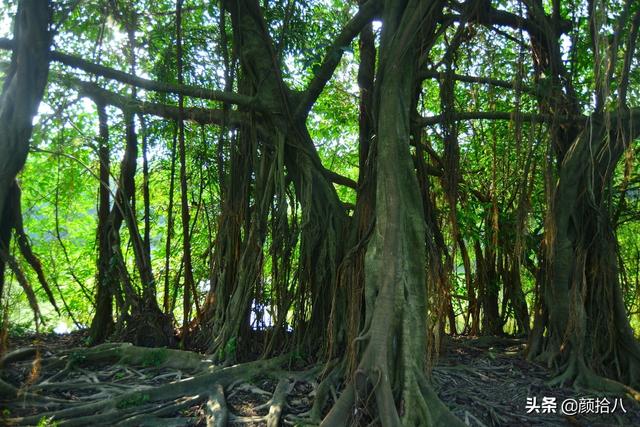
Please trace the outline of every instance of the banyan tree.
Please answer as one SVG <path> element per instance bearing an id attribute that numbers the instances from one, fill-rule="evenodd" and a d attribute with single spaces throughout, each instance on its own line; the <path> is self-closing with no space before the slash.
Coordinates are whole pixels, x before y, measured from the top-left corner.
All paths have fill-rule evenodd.
<path id="1" fill-rule="evenodd" d="M 355 2 L 254 0 L 90 1 L 19 0 L 2 5 L 2 94 L 0 98 L 0 294 L 3 317 L 2 352 L 20 325 L 41 332 L 56 326 L 84 331 L 83 347 L 47 355 L 41 346 L 5 352 L 0 368 L 34 359 L 32 374 L 20 384 L 10 374 L 0 376 L 0 398 L 8 408 L 2 422 L 30 426 L 43 420 L 68 425 L 162 425 L 180 411 L 201 407 L 207 426 L 243 421 L 226 407 L 224 399 L 243 389 L 237 385 L 267 375 L 275 384 L 255 421 L 276 425 L 463 426 L 458 413 L 440 399 L 430 373 L 451 336 L 517 337 L 527 343 L 521 357 L 549 368 L 551 383 L 634 397 L 640 382 L 639 186 L 637 157 L 640 128 L 638 45 L 640 4 L 632 0 L 521 0 L 517 1 L 363 0 Z M 121 387 L 113 370 L 85 386 L 73 374 L 103 365 L 152 368 L 181 371 L 179 380 Z M 62 388 L 96 390 L 76 400 L 47 393 Z M 291 396 L 308 385 L 307 408 L 294 413 Z"/>

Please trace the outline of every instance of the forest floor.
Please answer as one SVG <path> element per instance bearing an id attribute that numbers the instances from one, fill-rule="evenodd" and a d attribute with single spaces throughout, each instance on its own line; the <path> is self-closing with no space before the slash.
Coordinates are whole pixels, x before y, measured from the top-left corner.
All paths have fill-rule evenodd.
<path id="1" fill-rule="evenodd" d="M 640 426 L 640 405 L 627 397 L 604 395 L 584 390 L 578 391 L 568 387 L 549 387 L 549 370 L 523 360 L 524 340 L 508 338 L 459 338 L 448 339 L 432 372 L 432 380 L 441 399 L 453 412 L 469 426 L 608 426 L 625 425 Z M 60 377 L 60 366 L 48 368 L 47 359 L 58 359 L 72 348 L 82 347 L 86 335 L 81 332 L 64 335 L 25 336 L 11 338 L 9 351 L 38 344 L 42 359 L 36 368 L 38 378 L 33 378 L 34 365 L 32 359 L 7 363 L 0 374 L 3 380 L 25 390 L 35 387 L 38 394 L 59 402 L 63 400 L 70 402 L 70 406 L 94 402 L 123 390 L 144 390 L 188 378 L 190 374 L 174 367 L 156 366 L 152 363 L 136 367 L 105 362 L 78 365 Z M 276 377 L 264 372 L 229 384 L 224 391 L 230 426 L 265 426 L 281 386 Z M 168 411 L 144 401 L 128 403 L 142 406 L 150 415 L 148 424 L 144 417 L 132 418 L 124 425 L 206 426 L 208 401 L 196 398 L 175 400 Z M 290 377 L 281 411 L 280 425 L 301 425 L 298 416 L 310 411 L 318 387 L 317 370 L 313 376 Z M 32 422 L 18 422 L 21 416 L 36 419 L 48 410 L 47 406 L 23 397 L 18 401 L 0 402 L 0 424 L 36 424 Z M 49 388 L 54 378 L 61 384 L 85 384 L 85 387 Z M 332 389 L 324 412 L 336 397 L 339 386 Z M 46 424 L 44 415 L 37 425 L 57 425 L 52 422 Z"/>

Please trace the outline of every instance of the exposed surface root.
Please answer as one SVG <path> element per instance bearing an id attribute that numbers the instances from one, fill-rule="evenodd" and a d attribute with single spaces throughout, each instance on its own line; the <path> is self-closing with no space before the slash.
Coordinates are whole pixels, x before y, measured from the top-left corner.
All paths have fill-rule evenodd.
<path id="1" fill-rule="evenodd" d="M 283 408 L 286 403 L 286 397 L 293 385 L 292 381 L 287 378 L 284 378 L 280 380 L 270 401 L 270 407 L 268 415 L 266 417 L 267 427 L 278 427 Z"/>
<path id="2" fill-rule="evenodd" d="M 227 425 L 228 416 L 228 412 L 224 395 L 224 389 L 220 384 L 216 384 L 212 387 L 212 391 L 206 405 L 206 427 L 223 427 Z"/>
<path id="3" fill-rule="evenodd" d="M 439 396 L 452 412 L 470 426 L 513 426 L 518 425 L 569 426 L 640 425 L 640 410 L 627 393 L 604 393 L 589 389 L 576 389 L 552 384 L 550 371 L 543 367 L 523 360 L 524 340 L 492 340 L 488 342 L 477 342 L 463 338 L 451 340 L 443 357 L 433 371 L 432 378 Z M 619 408 L 612 414 L 604 414 L 586 413 L 569 416 L 560 413 L 560 405 L 566 399 L 574 399 L 579 402 L 581 398 L 590 400 L 604 397 L 612 402 L 616 399 L 622 399 L 626 413 Z M 535 398 L 539 404 L 543 397 L 554 398 L 558 406 L 556 413 L 546 414 L 533 412 L 527 413 L 527 398 Z"/>
<path id="4" fill-rule="evenodd" d="M 41 370 L 36 378 L 32 378 L 33 360 L 27 351 L 16 353 L 6 360 L 1 380 L 19 394 L 18 398 L 0 401 L 1 425 L 35 425 L 46 420 L 61 426 L 112 425 L 125 426 L 302 426 L 319 425 L 330 409 L 341 413 L 347 425 L 380 425 L 378 414 L 354 413 L 352 409 L 366 407 L 355 403 L 373 397 L 355 391 L 354 381 L 346 385 L 341 363 L 326 371 L 320 366 L 305 370 L 291 370 L 290 360 L 284 357 L 257 361 L 224 368 L 215 366 L 205 357 L 194 353 L 169 351 L 166 358 L 158 356 L 157 350 L 118 344 L 109 344 L 93 348 L 45 353 L 40 364 Z M 523 343 L 512 340 L 479 343 L 461 338 L 453 340 L 432 373 L 433 390 L 452 413 L 468 426 L 558 425 L 640 425 L 640 409 L 627 397 L 622 398 L 626 413 L 619 410 L 613 414 L 564 416 L 560 414 L 526 413 L 527 397 L 555 397 L 558 403 L 569 398 L 607 396 L 610 401 L 627 393 L 601 395 L 596 392 L 549 386 L 549 370 L 522 360 Z M 436 401 L 430 387 L 423 387 L 421 376 L 416 376 L 416 385 L 425 405 Z M 426 425 L 450 425 L 436 419 L 439 410 L 431 405 L 427 409 L 434 419 L 424 421 Z"/>
<path id="5" fill-rule="evenodd" d="M 563 386 L 566 384 L 571 384 L 575 390 L 591 390 L 618 395 L 626 395 L 635 400 L 640 402 L 640 392 L 625 384 L 599 375 L 587 366 L 582 358 L 575 353 L 573 353 L 559 375 L 558 375 L 547 382 L 552 386 Z"/>
<path id="6" fill-rule="evenodd" d="M 8 391 L 3 399 L 1 425 L 34 425 L 47 422 L 63 426 L 110 425 L 134 426 L 153 425 L 188 425 L 225 426 L 235 423 L 280 426 L 285 414 L 294 414 L 310 410 L 310 404 L 298 407 L 301 401 L 310 402 L 319 369 L 304 371 L 282 371 L 284 367 L 292 365 L 290 359 L 285 356 L 227 367 L 219 367 L 203 356 L 195 353 L 165 349 L 152 349 L 117 343 L 109 343 L 92 348 L 58 352 L 39 360 L 40 371 L 34 376 L 32 352 L 24 350 L 5 356 L 2 383 Z M 297 396 L 304 393 L 302 400 L 289 400 L 288 396 Z"/>

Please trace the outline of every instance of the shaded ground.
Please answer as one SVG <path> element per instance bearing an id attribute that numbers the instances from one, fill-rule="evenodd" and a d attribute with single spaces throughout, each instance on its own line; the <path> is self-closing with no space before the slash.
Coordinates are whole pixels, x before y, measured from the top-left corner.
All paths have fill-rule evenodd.
<path id="1" fill-rule="evenodd" d="M 591 426 L 640 425 L 640 407 L 626 397 L 619 401 L 620 396 L 603 396 L 592 392 L 546 386 L 550 374 L 544 368 L 524 361 L 521 356 L 524 345 L 523 340 L 486 338 L 482 339 L 456 338 L 448 341 L 432 374 L 432 379 L 442 400 L 469 426 L 525 426 L 529 425 L 568 426 Z M 175 367 L 155 366 L 154 360 L 135 366 L 93 362 L 87 366 L 83 365 L 82 358 L 67 350 L 82 345 L 86 336 L 82 332 L 61 336 L 54 335 L 14 338 L 9 345 L 13 349 L 39 344 L 42 363 L 33 365 L 33 358 L 5 365 L 1 374 L 3 380 L 18 387 L 33 383 L 38 393 L 52 399 L 63 399 L 73 405 L 96 401 L 131 390 L 142 391 L 140 401 L 125 401 L 123 406 L 149 407 L 150 414 L 160 410 L 158 406 L 144 401 L 144 392 L 160 385 L 183 380 L 190 374 Z M 249 378 L 243 378 L 225 388 L 224 397 L 228 413 L 228 426 L 266 426 L 268 417 L 273 410 L 282 377 L 281 373 L 261 372 Z M 279 425 L 301 425 L 299 417 L 311 410 L 320 380 L 319 376 L 306 377 L 293 375 L 286 384 L 286 396 L 283 401 Z M 143 418 L 128 425 L 158 425 L 157 420 L 161 419 L 164 426 L 206 426 L 208 401 L 194 396 L 176 400 L 162 412 L 162 418 L 155 418 L 147 424 Z M 8 423 L 10 419 L 44 413 L 48 405 L 23 399 L 19 402 L 0 403 L 0 424 Z M 47 364 L 47 360 L 59 356 L 68 360 L 78 359 L 71 370 Z M 551 413 L 536 412 L 528 399 L 535 399 L 539 406 L 546 397 L 549 403 L 546 407 Z M 336 397 L 341 385 L 336 384 L 330 388 L 323 413 Z M 575 399 L 576 408 L 564 407 L 574 415 L 563 414 L 562 403 L 568 399 Z M 54 384 L 74 384 L 68 388 L 57 388 Z M 600 414 L 606 407 L 615 413 Z M 626 412 L 620 407 L 620 401 Z"/>
<path id="2" fill-rule="evenodd" d="M 546 383 L 551 377 L 547 369 L 523 360 L 524 340 L 488 338 L 482 339 L 456 338 L 450 340 L 431 376 L 440 397 L 468 426 L 568 426 L 608 426 L 625 425 L 640 426 L 640 406 L 634 401 L 625 397 L 607 395 L 565 387 L 549 387 Z M 549 411 L 556 413 L 537 413 L 533 405 L 527 406 L 527 398 L 536 398 L 536 403 L 541 404 L 544 397 L 550 398 Z M 570 415 L 563 413 L 561 406 L 565 400 L 570 400 L 566 407 Z M 597 413 L 613 408 L 617 405 L 613 413 Z M 571 410 L 574 400 L 578 405 L 576 410 Z M 626 412 L 620 407 L 620 398 Z M 554 412 L 552 401 L 556 404 Z M 595 399 L 600 399 L 598 406 Z M 602 404 L 609 401 L 609 405 Z"/>

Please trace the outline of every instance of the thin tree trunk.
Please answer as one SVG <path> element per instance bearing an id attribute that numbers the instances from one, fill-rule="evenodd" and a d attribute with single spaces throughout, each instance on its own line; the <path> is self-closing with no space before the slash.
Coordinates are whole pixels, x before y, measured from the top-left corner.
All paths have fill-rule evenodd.
<path id="1" fill-rule="evenodd" d="M 195 287 L 192 264 L 191 252 L 190 229 L 189 195 L 187 185 L 187 172 L 184 121 L 180 118 L 178 121 L 178 148 L 180 164 L 181 214 L 183 238 L 184 270 L 183 305 L 182 342 L 184 346 L 188 339 L 188 326 L 191 314 L 192 301 L 191 300 Z M 177 0 L 176 7 L 176 42 L 178 74 L 178 84 L 184 84 L 183 69 L 182 23 L 182 10 L 183 0 Z M 184 114 L 184 98 L 182 94 L 179 95 L 179 108 L 181 118 Z"/>
<path id="2" fill-rule="evenodd" d="M 176 161 L 177 133 L 177 124 L 172 138 L 171 157 L 170 178 L 169 189 L 169 201 L 167 209 L 167 234 L 165 248 L 165 267 L 163 301 L 163 306 L 165 315 L 169 315 L 173 310 L 173 304 L 171 303 L 170 288 L 171 265 L 170 264 L 172 247 L 171 243 L 174 232 L 174 216 L 173 212 L 174 208 L 175 171 Z"/>
<path id="3" fill-rule="evenodd" d="M 145 120 L 143 115 L 139 115 L 139 119 L 143 136 L 142 137 L 143 176 L 143 213 L 144 229 L 143 234 L 144 252 L 147 257 L 147 262 L 151 265 L 151 258 L 150 227 L 150 193 L 148 151 L 148 138 Z M 153 298 L 157 297 L 155 287 L 150 289 Z"/>
<path id="4" fill-rule="evenodd" d="M 476 295 L 472 274 L 471 264 L 468 251 L 466 245 L 462 236 L 458 236 L 458 244 L 463 262 L 465 273 L 465 281 L 468 299 L 468 310 L 470 321 L 469 329 L 467 331 L 468 334 L 474 336 L 478 335 L 479 331 L 479 308 Z"/>
<path id="5" fill-rule="evenodd" d="M 113 318 L 113 294 L 116 290 L 113 279 L 110 275 L 111 271 L 110 265 L 112 257 L 109 240 L 110 188 L 110 157 L 108 119 L 105 104 L 96 103 L 99 122 L 99 145 L 98 154 L 99 160 L 98 207 L 97 230 L 98 252 L 97 256 L 96 301 L 96 311 L 90 329 L 90 339 L 93 344 L 100 344 L 112 333 L 114 325 Z"/>

